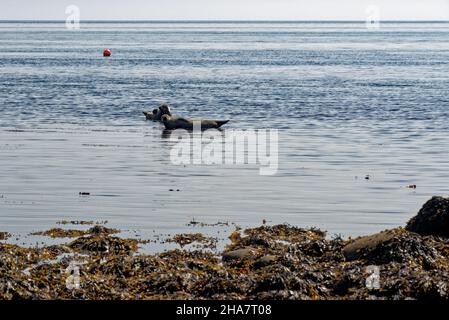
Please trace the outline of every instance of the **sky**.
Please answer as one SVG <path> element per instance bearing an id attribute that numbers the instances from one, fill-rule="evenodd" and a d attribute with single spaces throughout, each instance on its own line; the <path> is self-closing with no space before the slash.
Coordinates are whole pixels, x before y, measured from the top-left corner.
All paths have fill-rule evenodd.
<path id="1" fill-rule="evenodd" d="M 70 5 L 75 5 L 79 8 L 81 20 L 241 20 L 366 20 L 370 6 L 376 6 L 379 10 L 381 20 L 449 20 L 449 0 L 0 0 L 0 20 L 67 20 L 66 7 Z"/>

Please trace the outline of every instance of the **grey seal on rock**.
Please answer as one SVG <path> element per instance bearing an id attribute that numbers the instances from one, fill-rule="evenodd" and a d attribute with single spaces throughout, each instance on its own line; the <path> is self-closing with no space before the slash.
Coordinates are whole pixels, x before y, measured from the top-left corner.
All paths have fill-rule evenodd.
<path id="1" fill-rule="evenodd" d="M 195 119 L 189 119 L 181 117 L 177 117 L 166 114 L 161 116 L 161 120 L 167 130 L 183 129 L 188 130 L 193 130 L 195 120 L 196 121 L 200 121 L 201 125 L 201 130 L 205 130 L 213 128 L 217 129 L 230 121 L 228 120 L 217 120 Z"/>
<path id="2" fill-rule="evenodd" d="M 163 115 L 167 115 L 172 116 L 170 108 L 168 104 L 163 104 L 158 107 L 160 108 L 155 109 L 151 112 L 143 111 L 143 113 L 145 116 L 147 120 L 157 121 L 161 121 L 161 119 Z"/>

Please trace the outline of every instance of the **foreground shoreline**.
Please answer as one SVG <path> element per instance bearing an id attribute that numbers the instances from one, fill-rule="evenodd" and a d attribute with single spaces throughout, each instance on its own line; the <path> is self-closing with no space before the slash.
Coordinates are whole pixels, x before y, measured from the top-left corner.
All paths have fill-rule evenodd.
<path id="1" fill-rule="evenodd" d="M 137 252 L 141 240 L 115 237 L 116 230 L 97 225 L 86 231 L 74 230 L 66 231 L 74 239 L 62 245 L 53 245 L 40 248 L 27 248 L 12 244 L 0 243 L 0 299 L 121 299 L 125 300 L 150 299 L 336 299 L 449 299 L 449 244 L 447 219 L 449 215 L 449 199 L 434 197 L 426 203 L 417 216 L 411 219 L 405 228 L 401 227 L 354 239 L 326 238 L 325 232 L 317 229 L 303 229 L 288 225 L 263 226 L 244 230 L 237 230 L 230 234 L 230 244 L 218 254 L 207 249 L 214 245 L 214 239 L 198 234 L 177 235 L 172 239 L 179 244 L 197 243 L 201 249 L 191 250 L 176 249 L 157 254 L 141 254 Z M 43 234 L 57 237 L 56 229 Z"/>

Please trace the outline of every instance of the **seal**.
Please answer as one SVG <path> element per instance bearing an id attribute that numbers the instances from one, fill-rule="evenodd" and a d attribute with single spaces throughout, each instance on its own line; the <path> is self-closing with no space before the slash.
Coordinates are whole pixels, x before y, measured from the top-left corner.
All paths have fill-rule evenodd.
<path id="1" fill-rule="evenodd" d="M 143 113 L 145 116 L 147 120 L 157 121 L 161 121 L 161 119 L 163 115 L 167 115 L 172 116 L 170 108 L 171 107 L 167 104 L 162 104 L 156 109 L 155 109 L 151 112 L 143 111 Z"/>
<path id="2" fill-rule="evenodd" d="M 195 119 L 190 119 L 181 117 L 177 117 L 166 114 L 161 116 L 161 120 L 167 130 L 183 129 L 188 130 L 193 130 L 195 122 L 200 122 L 202 131 L 213 128 L 217 129 L 230 121 L 228 120 L 217 120 Z"/>

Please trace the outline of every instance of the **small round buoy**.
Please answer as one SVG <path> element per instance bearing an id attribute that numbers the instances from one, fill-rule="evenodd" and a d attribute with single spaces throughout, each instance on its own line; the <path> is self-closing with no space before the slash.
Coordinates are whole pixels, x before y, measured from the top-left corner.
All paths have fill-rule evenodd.
<path id="1" fill-rule="evenodd" d="M 106 49 L 105 51 L 104 49 L 103 55 L 104 57 L 108 57 L 111 56 L 112 52 L 108 49 Z"/>

